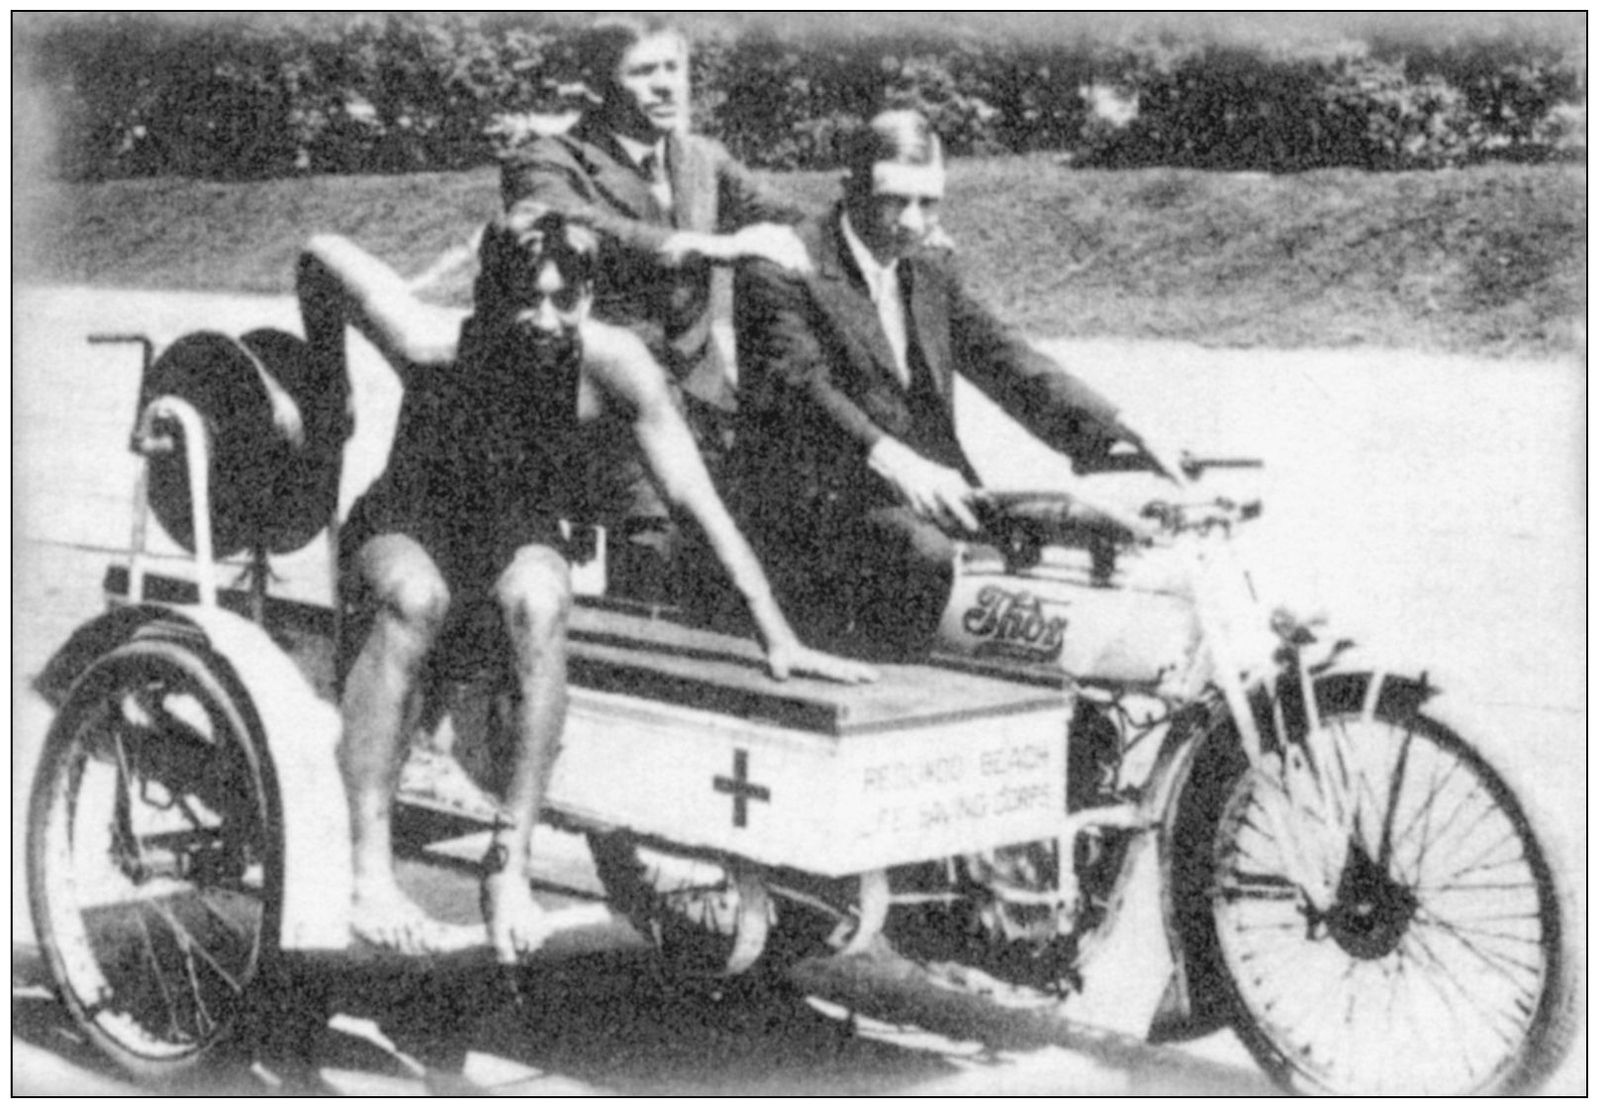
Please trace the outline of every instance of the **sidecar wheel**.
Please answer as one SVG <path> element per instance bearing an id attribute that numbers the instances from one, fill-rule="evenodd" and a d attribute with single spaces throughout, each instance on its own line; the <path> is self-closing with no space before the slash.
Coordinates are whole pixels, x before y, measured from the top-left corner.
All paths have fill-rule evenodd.
<path id="1" fill-rule="evenodd" d="M 208 659 L 188 646 L 155 640 L 130 643 L 95 661 L 69 692 L 46 739 L 30 802 L 27 859 L 29 893 L 35 932 L 62 1001 L 87 1038 L 120 1068 L 142 1082 L 169 1082 L 237 1042 L 262 975 L 276 955 L 282 887 L 281 815 L 271 767 L 240 703 Z"/>
<path id="2" fill-rule="evenodd" d="M 1208 896 L 1220 973 L 1236 998 L 1235 1026 L 1248 1049 L 1273 1077 L 1295 1092 L 1345 1094 L 1485 1094 L 1530 1091 L 1558 1065 L 1570 1046 L 1577 1017 L 1578 966 L 1566 891 L 1532 815 L 1506 780 L 1463 737 L 1417 708 L 1421 697 L 1369 699 L 1364 676 L 1333 676 L 1315 687 L 1320 719 L 1299 759 L 1242 769 L 1226 798 L 1215 832 Z"/>
<path id="3" fill-rule="evenodd" d="M 782 971 L 794 961 L 829 951 L 826 940 L 835 924 L 821 913 L 771 893 L 759 871 L 660 851 L 625 833 L 593 834 L 587 836 L 597 873 L 611 904 L 626 914 L 638 932 L 656 946 L 668 974 L 674 979 L 693 982 L 742 976 L 760 978 Z"/>

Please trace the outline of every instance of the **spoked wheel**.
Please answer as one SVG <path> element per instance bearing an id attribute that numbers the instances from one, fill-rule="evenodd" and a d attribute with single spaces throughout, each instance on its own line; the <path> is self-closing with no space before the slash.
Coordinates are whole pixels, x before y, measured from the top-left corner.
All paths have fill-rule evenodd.
<path id="1" fill-rule="evenodd" d="M 1535 828 L 1509 784 L 1458 734 L 1416 710 L 1417 698 L 1384 699 L 1369 713 L 1365 684 L 1339 677 L 1317 686 L 1320 722 L 1305 747 L 1283 764 L 1272 758 L 1242 774 L 1227 796 L 1215 837 L 1210 898 L 1223 973 L 1238 997 L 1240 1036 L 1265 1068 L 1293 1090 L 1330 1093 L 1453 1094 L 1521 1091 L 1539 1083 L 1559 1062 L 1571 1041 L 1577 976 L 1560 880 Z"/>
<path id="2" fill-rule="evenodd" d="M 94 663 L 70 691 L 48 735 L 33 789 L 29 818 L 28 881 L 35 932 L 65 1006 L 93 1043 L 129 1073 L 146 1081 L 171 1080 L 229 1041 L 247 1012 L 248 994 L 276 950 L 282 875 L 279 807 L 271 772 L 240 706 L 204 659 L 183 645 L 147 640 L 121 647 Z"/>
<path id="3" fill-rule="evenodd" d="M 638 932 L 656 945 L 668 973 L 677 980 L 692 981 L 761 975 L 799 959 L 828 951 L 827 940 L 837 923 L 824 909 L 773 894 L 756 867 L 723 863 L 659 850 L 625 833 L 589 834 L 590 847 L 598 875 L 611 903 L 628 916 Z"/>

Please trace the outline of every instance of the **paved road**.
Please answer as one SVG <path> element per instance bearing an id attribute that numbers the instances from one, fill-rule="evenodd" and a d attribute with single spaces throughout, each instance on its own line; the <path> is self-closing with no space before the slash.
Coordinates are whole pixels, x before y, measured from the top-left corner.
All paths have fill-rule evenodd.
<path id="1" fill-rule="evenodd" d="M 1266 456 L 1264 551 L 1294 596 L 1323 603 L 1347 630 L 1389 645 L 1475 708 L 1501 749 L 1525 766 L 1546 814 L 1567 836 L 1569 868 L 1584 893 L 1584 373 L 1580 365 L 1500 363 L 1362 351 L 1323 354 L 1201 350 L 1182 345 L 1068 341 L 1050 349 L 1133 410 L 1135 425 L 1168 429 L 1174 441 Z M 1259 1083 L 1232 1042 L 1219 1037 L 1178 1057 L 1014 1017 L 998 1006 L 962 1016 L 848 1020 L 840 1005 L 802 993 L 709 1008 L 642 994 L 646 972 L 628 927 L 616 922 L 586 940 L 569 979 L 560 971 L 544 980 L 541 1016 L 517 1015 L 471 971 L 456 986 L 474 1015 L 469 1074 L 484 1087 L 503 1092 L 1062 1091 L 1256 1090 Z M 139 361 L 131 350 L 84 345 L 86 331 L 145 330 L 160 345 L 199 326 L 237 333 L 267 324 L 296 328 L 292 306 L 281 299 L 23 290 L 14 297 L 14 835 L 46 715 L 25 688 L 50 651 L 99 606 L 98 581 L 111 551 L 127 541 L 134 460 L 124 450 L 133 415 Z M 114 1083 L 62 1035 L 62 1017 L 45 995 L 20 892 L 13 890 L 14 1074 L 28 1090 L 98 1091 Z M 426 1085 L 417 1054 L 392 1044 L 367 1015 L 396 1016 L 397 1000 L 350 998 L 321 1055 L 324 1079 L 341 1091 L 418 1091 Z M 1060 466 L 1003 428 L 984 402 L 962 398 L 964 430 L 986 478 L 1004 485 L 1059 480 Z M 397 398 L 385 375 L 366 359 L 359 361 L 359 428 L 345 476 L 348 501 L 380 467 Z M 276 565 L 287 592 L 321 601 L 325 582 L 317 548 Z M 587 883 L 575 846 L 555 837 L 544 858 L 571 888 Z M 1582 1050 L 1551 1090 L 1584 1092 Z M 20 837 L 13 837 L 13 874 L 20 877 Z M 863 977 L 892 975 L 884 962 Z"/>

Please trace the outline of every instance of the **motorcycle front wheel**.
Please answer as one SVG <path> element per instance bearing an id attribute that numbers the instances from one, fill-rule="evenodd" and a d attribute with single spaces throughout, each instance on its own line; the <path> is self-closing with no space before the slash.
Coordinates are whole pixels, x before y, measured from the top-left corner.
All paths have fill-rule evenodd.
<path id="1" fill-rule="evenodd" d="M 1294 1092 L 1358 1094 L 1467 1094 L 1529 1092 L 1554 1070 L 1569 1048 L 1577 1018 L 1577 956 L 1563 880 L 1532 816 L 1509 783 L 1460 734 L 1418 709 L 1422 699 L 1402 679 L 1369 684 L 1367 676 L 1334 676 L 1316 684 L 1317 720 L 1302 742 L 1242 770 L 1227 792 L 1212 842 L 1209 905 L 1221 975 L 1236 997 L 1235 1023 L 1242 1041 L 1268 1073 Z"/>

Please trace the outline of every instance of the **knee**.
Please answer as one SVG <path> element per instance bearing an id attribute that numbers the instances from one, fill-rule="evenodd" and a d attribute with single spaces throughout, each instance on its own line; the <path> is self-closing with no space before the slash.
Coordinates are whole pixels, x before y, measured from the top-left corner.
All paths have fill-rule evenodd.
<path id="1" fill-rule="evenodd" d="M 909 546 L 906 556 L 914 570 L 928 572 L 947 571 L 953 564 L 957 550 L 956 544 L 948 534 L 936 526 L 928 525 L 909 535 Z"/>
<path id="2" fill-rule="evenodd" d="M 545 549 L 523 552 L 500 577 L 496 585 L 496 599 L 506 625 L 516 643 L 534 647 L 542 647 L 560 642 L 567 628 L 572 598 L 567 565 L 557 553 Z"/>
<path id="3" fill-rule="evenodd" d="M 389 574 L 377 587 L 378 599 L 385 616 L 411 634 L 427 642 L 433 642 L 445 623 L 451 600 L 450 590 L 437 572 L 426 573 L 415 568 L 408 571 Z"/>
<path id="4" fill-rule="evenodd" d="M 958 550 L 953 540 L 939 526 L 901 509 L 870 517 L 859 540 L 875 562 L 890 569 L 896 568 L 912 574 L 922 574 L 950 567 Z"/>

